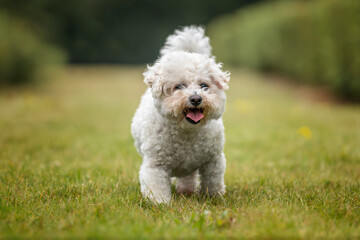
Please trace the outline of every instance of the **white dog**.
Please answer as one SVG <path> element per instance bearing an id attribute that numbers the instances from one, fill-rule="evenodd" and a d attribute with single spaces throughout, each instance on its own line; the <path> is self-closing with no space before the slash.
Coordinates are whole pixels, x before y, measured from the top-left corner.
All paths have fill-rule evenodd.
<path id="1" fill-rule="evenodd" d="M 224 176 L 226 161 L 223 151 L 224 141 L 224 130 L 222 118 L 225 107 L 226 96 L 223 90 L 228 89 L 229 73 L 221 71 L 221 63 L 216 63 L 214 58 L 211 54 L 211 48 L 208 37 L 204 36 L 204 28 L 191 26 L 178 30 L 167 38 L 165 46 L 161 50 L 161 56 L 153 66 L 149 66 L 144 74 L 145 82 L 149 87 L 142 97 L 140 105 L 135 114 L 131 128 L 137 150 L 144 159 L 140 169 L 140 177 L 141 191 L 144 197 L 148 198 L 157 203 L 169 203 L 171 199 L 171 177 L 176 177 L 176 189 L 178 193 L 191 193 L 197 190 L 197 179 L 200 174 L 200 190 L 210 195 L 225 194 Z"/>

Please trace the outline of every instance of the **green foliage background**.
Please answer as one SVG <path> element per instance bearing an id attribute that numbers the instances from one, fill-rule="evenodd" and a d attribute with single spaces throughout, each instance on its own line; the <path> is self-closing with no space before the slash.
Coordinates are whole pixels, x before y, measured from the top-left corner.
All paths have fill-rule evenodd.
<path id="1" fill-rule="evenodd" d="M 157 58 L 159 51 L 167 36 L 180 26 L 195 24 L 205 25 L 212 19 L 221 14 L 233 11 L 238 8 L 251 3 L 259 2 L 261 0 L 225 0 L 220 2 L 215 0 L 199 0 L 195 1 L 189 0 L 177 1 L 155 0 L 132 0 L 128 1 L 110 0 L 32 0 L 0 0 L 0 8 L 4 9 L 12 15 L 25 20 L 32 24 L 32 28 L 45 39 L 60 46 L 69 53 L 69 61 L 73 63 L 147 63 L 152 62 Z"/>
<path id="2" fill-rule="evenodd" d="M 59 49 L 49 44 L 42 40 L 29 29 L 26 23 L 17 20 L 10 17 L 6 14 L 0 12 L 0 85 L 14 85 L 44 80 L 50 75 L 55 68 L 65 62 L 65 54 Z"/>
<path id="3" fill-rule="evenodd" d="M 66 59 L 66 55 L 69 63 L 108 63 L 135 64 L 152 62 L 157 58 L 159 50 L 168 35 L 180 26 L 195 24 L 205 25 L 209 20 L 220 14 L 232 11 L 237 8 L 260 0 L 226 0 L 220 4 L 214 0 L 209 1 L 205 0 L 193 1 L 188 0 L 170 2 L 163 0 L 150 1 L 146 0 L 123 1 L 111 0 L 79 0 L 75 1 L 65 0 L 0 0 L 0 51 L 0 85 L 16 85 L 35 82 L 41 79 L 49 79 L 49 66 L 62 66 Z"/>
<path id="4" fill-rule="evenodd" d="M 258 70 L 274 71 L 291 77 L 301 82 L 326 86 L 345 99 L 360 101 L 360 2 L 356 0 L 322 0 L 306 1 L 302 0 L 276 1 L 254 0 L 228 0 L 220 2 L 213 0 L 185 1 L 145 0 L 122 1 L 110 0 L 80 0 L 76 1 L 64 0 L 0 0 L 0 7 L 3 12 L 0 17 L 1 36 L 0 71 L 0 83 L 10 83 L 31 82 L 39 78 L 47 78 L 41 74 L 48 66 L 64 62 L 64 56 L 59 49 L 68 54 L 69 63 L 104 63 L 137 64 L 150 63 L 154 61 L 167 36 L 180 26 L 189 25 L 206 25 L 211 38 L 215 56 L 221 61 L 235 66 L 248 67 Z"/>
<path id="5" fill-rule="evenodd" d="M 342 97 L 354 100 L 360 101 L 360 2 L 356 0 L 349 0 L 343 1 L 333 0 L 321 1 L 281 1 L 271 2 L 244 9 L 216 20 L 210 24 L 209 29 L 216 56 L 225 62 L 237 66 L 248 67 L 259 70 L 269 70 L 284 73 L 302 82 L 328 86 Z"/>

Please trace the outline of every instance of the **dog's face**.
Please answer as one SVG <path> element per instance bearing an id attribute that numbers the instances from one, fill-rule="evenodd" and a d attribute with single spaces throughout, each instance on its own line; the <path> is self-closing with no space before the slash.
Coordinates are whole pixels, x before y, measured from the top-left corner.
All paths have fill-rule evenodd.
<path id="1" fill-rule="evenodd" d="M 229 73 L 221 71 L 221 64 L 217 64 L 214 59 L 200 54 L 183 52 L 172 52 L 162 57 L 151 67 L 144 73 L 145 78 L 145 82 L 151 89 L 154 99 L 155 106 L 161 115 L 176 124 L 187 127 L 203 125 L 207 120 L 220 118 L 224 111 L 226 98 L 224 90 L 228 88 Z"/>

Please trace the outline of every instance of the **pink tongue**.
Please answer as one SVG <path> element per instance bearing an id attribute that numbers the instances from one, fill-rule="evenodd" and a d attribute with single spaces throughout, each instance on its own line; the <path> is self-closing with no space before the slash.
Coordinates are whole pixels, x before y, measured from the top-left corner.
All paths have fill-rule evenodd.
<path id="1" fill-rule="evenodd" d="M 195 109 L 197 110 L 192 110 L 187 113 L 186 117 L 191 119 L 195 122 L 197 122 L 201 120 L 204 116 L 200 111 L 201 110 L 199 110 Z"/>

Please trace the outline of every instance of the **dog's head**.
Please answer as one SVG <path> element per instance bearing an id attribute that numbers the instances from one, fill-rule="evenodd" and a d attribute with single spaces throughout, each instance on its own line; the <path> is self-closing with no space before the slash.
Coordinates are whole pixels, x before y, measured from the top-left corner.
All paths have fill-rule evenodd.
<path id="1" fill-rule="evenodd" d="M 144 74 L 145 78 L 145 82 L 151 89 L 155 105 L 159 113 L 164 117 L 174 122 L 183 126 L 202 125 L 211 119 L 216 119 L 220 118 L 224 111 L 226 97 L 224 92 L 228 87 L 229 77 L 229 73 L 221 71 L 221 64 L 215 62 L 214 58 L 195 53 L 181 52 L 172 52 L 161 57 L 153 66 L 148 66 L 147 70 Z"/>

